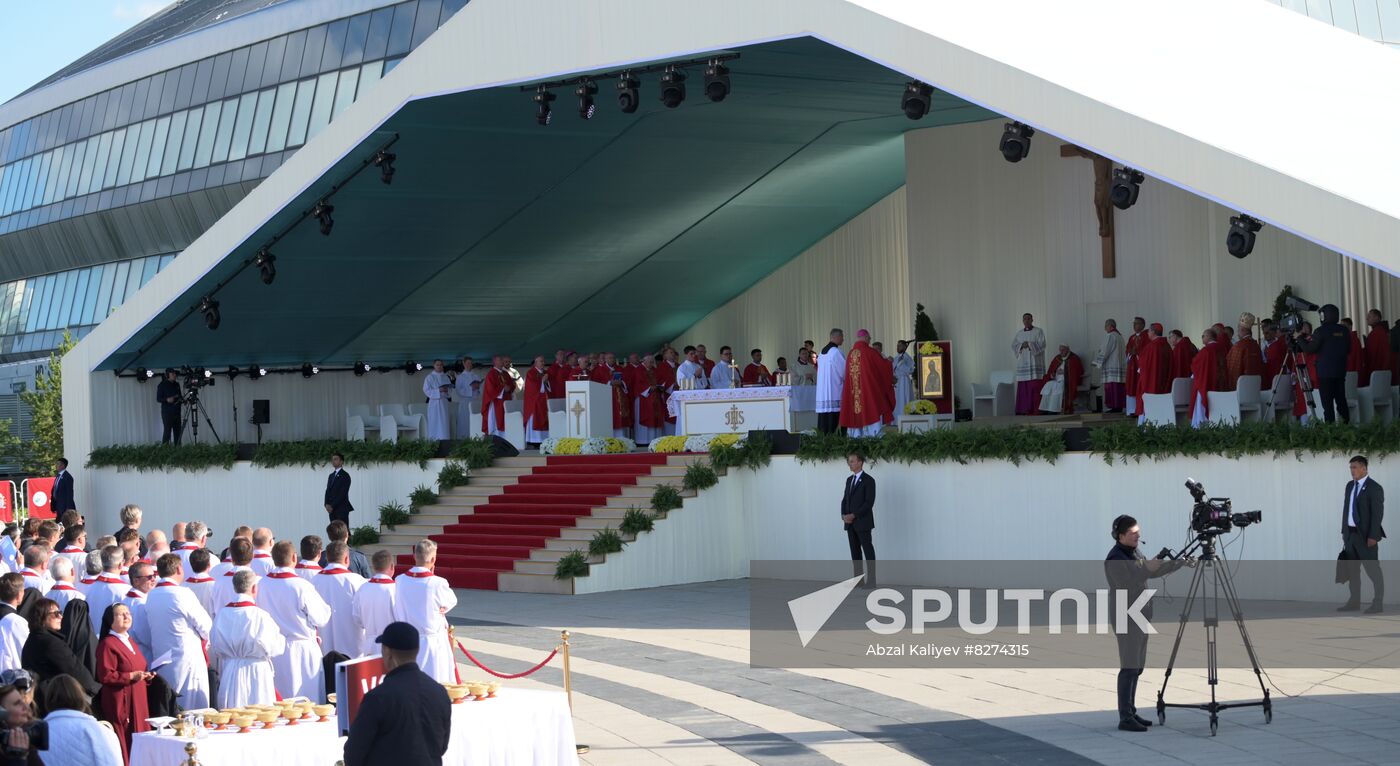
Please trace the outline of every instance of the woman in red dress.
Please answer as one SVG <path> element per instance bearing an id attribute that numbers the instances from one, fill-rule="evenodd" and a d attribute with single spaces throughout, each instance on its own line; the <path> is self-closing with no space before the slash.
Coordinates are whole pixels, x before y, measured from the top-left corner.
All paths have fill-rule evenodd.
<path id="1" fill-rule="evenodd" d="M 147 681 L 155 675 L 147 671 L 147 659 L 127 635 L 132 623 L 131 613 L 125 605 L 116 602 L 107 608 L 102 618 L 101 635 L 96 657 L 97 681 L 103 685 L 100 694 L 102 718 L 113 725 L 121 744 L 124 762 L 129 763 L 132 734 L 149 730 L 147 706 Z"/>

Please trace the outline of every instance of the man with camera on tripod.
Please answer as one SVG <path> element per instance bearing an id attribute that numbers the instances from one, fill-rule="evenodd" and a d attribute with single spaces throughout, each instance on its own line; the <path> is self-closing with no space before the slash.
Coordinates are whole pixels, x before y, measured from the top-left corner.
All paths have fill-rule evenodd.
<path id="1" fill-rule="evenodd" d="M 1163 577 L 1179 569 L 1186 562 L 1164 560 L 1169 551 L 1165 548 L 1152 559 L 1146 559 L 1139 549 L 1140 529 L 1135 518 L 1125 514 L 1114 519 L 1111 533 L 1116 543 L 1106 557 L 1105 570 L 1110 587 L 1110 598 L 1113 612 L 1112 616 L 1120 662 L 1117 686 L 1119 730 L 1144 733 L 1153 722 L 1138 715 L 1135 704 L 1138 681 L 1145 664 L 1148 636 L 1133 618 L 1119 613 L 1121 606 L 1133 605 L 1142 594 L 1149 578 Z M 1153 614 L 1150 600 L 1139 610 L 1144 619 L 1150 620 Z M 1126 597 L 1119 596 L 1121 590 Z"/>
<path id="2" fill-rule="evenodd" d="M 182 429 L 181 418 L 181 412 L 183 401 L 183 395 L 177 379 L 176 369 L 170 368 L 165 371 L 163 380 L 158 384 L 156 391 L 156 398 L 160 405 L 162 425 L 162 443 L 169 443 L 173 440 L 175 446 L 180 446 Z"/>
<path id="3" fill-rule="evenodd" d="M 1295 344 L 1294 351 L 1315 354 L 1318 379 L 1314 382 L 1320 395 L 1325 422 L 1334 423 L 1334 408 L 1344 424 L 1351 421 L 1345 389 L 1345 379 L 1347 371 L 1347 359 L 1351 349 L 1351 331 L 1338 322 L 1339 310 L 1334 304 L 1326 304 L 1319 309 L 1322 321 L 1309 340 L 1304 340 L 1301 325 L 1294 332 Z"/>

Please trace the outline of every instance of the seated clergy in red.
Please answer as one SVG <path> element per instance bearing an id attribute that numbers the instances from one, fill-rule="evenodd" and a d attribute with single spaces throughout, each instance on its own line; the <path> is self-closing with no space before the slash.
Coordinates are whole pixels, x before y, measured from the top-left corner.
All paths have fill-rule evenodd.
<path id="1" fill-rule="evenodd" d="M 1276 323 L 1271 319 L 1262 320 L 1264 368 L 1262 387 L 1267 388 L 1271 387 L 1276 376 L 1282 373 L 1288 352 L 1286 340 L 1280 335 Z"/>
<path id="2" fill-rule="evenodd" d="M 1172 354 L 1170 346 L 1163 334 L 1164 328 L 1160 323 L 1153 323 L 1148 329 L 1148 340 L 1142 347 L 1139 354 L 1140 364 L 1138 379 L 1138 395 L 1135 401 L 1135 408 L 1132 414 L 1140 417 L 1144 415 L 1143 396 L 1149 394 L 1169 394 L 1171 390 L 1171 366 Z"/>
<path id="3" fill-rule="evenodd" d="M 524 429 L 527 448 L 537 447 L 540 442 L 549 437 L 549 422 L 548 403 L 550 396 L 550 385 L 549 372 L 543 356 L 536 356 L 532 366 L 525 375 L 524 401 Z"/>
<path id="4" fill-rule="evenodd" d="M 894 392 L 890 366 L 870 345 L 870 335 L 865 329 L 857 332 L 857 340 L 847 355 L 846 372 L 841 402 L 839 424 L 846 429 L 849 436 L 878 436 L 884 423 L 893 423 Z"/>
<path id="5" fill-rule="evenodd" d="M 1258 344 L 1252 337 L 1252 328 L 1241 324 L 1238 337 L 1226 354 L 1226 374 L 1222 390 L 1231 391 L 1236 390 L 1239 378 L 1246 375 L 1252 375 L 1261 377 L 1261 389 L 1263 385 L 1263 356 Z"/>
<path id="6" fill-rule="evenodd" d="M 1178 329 L 1173 329 L 1168 336 L 1168 341 L 1172 351 L 1172 359 L 1170 377 L 1173 381 L 1177 378 L 1189 378 L 1191 374 L 1191 363 L 1198 350 L 1195 344 Z"/>
<path id="7" fill-rule="evenodd" d="M 612 416 L 614 436 L 620 438 L 627 438 L 626 430 L 632 425 L 632 408 L 624 371 L 617 365 L 615 353 L 606 352 L 601 363 L 590 372 L 590 381 L 611 387 L 613 412 Z"/>
<path id="8" fill-rule="evenodd" d="M 753 385 L 770 386 L 774 385 L 773 376 L 766 366 L 762 364 L 762 353 L 760 349 L 752 349 L 751 354 L 751 363 L 745 367 L 742 373 L 741 382 L 745 385 Z"/>
<path id="9" fill-rule="evenodd" d="M 1198 427 L 1209 418 L 1208 399 L 1207 392 L 1222 390 L 1223 375 L 1221 346 L 1217 340 L 1217 331 L 1212 327 L 1204 332 L 1202 338 L 1202 347 L 1192 361 L 1191 422 L 1193 427 Z"/>
<path id="10" fill-rule="evenodd" d="M 1389 326 L 1377 308 L 1367 312 L 1366 320 L 1370 329 L 1365 340 L 1363 364 L 1357 385 L 1361 387 L 1369 386 L 1372 372 L 1390 370 Z"/>
<path id="11" fill-rule="evenodd" d="M 1068 345 L 1061 344 L 1055 357 L 1049 362 L 1046 374 L 1043 379 L 1039 408 L 1042 413 L 1068 414 L 1074 412 L 1074 403 L 1079 386 L 1083 378 L 1083 364 L 1079 356 L 1071 352 Z"/>
<path id="12" fill-rule="evenodd" d="M 482 433 L 505 437 L 505 413 L 504 402 L 513 399 L 515 388 L 514 382 L 506 370 L 504 357 L 494 355 L 492 368 L 487 371 L 482 386 L 483 403 L 482 416 Z"/>

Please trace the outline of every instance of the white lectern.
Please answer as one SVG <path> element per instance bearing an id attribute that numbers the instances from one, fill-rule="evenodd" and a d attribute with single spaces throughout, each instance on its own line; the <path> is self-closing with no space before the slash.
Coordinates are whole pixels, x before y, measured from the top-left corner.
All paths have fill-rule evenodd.
<path id="1" fill-rule="evenodd" d="M 611 391 L 609 386 L 589 381 L 568 381 L 566 385 L 565 412 L 567 423 L 566 436 L 573 438 L 606 438 L 612 436 L 613 431 L 612 424 L 613 420 Z"/>

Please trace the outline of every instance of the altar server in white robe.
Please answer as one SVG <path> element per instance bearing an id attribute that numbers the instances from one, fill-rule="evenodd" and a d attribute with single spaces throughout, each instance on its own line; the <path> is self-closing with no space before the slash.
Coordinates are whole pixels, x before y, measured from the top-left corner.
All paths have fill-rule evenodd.
<path id="1" fill-rule="evenodd" d="M 905 413 L 905 405 L 914 398 L 914 381 L 915 363 L 912 357 L 908 352 L 909 341 L 899 340 L 896 347 L 897 351 L 893 364 L 893 368 L 896 402 L 895 418 Z"/>
<path id="2" fill-rule="evenodd" d="M 74 566 L 74 571 L 81 571 L 85 564 L 87 553 L 86 549 L 87 541 L 87 536 L 84 524 L 80 524 L 64 530 L 63 537 L 63 544 L 55 558 L 66 557 L 70 559 Z"/>
<path id="3" fill-rule="evenodd" d="M 721 348 L 720 359 L 715 365 L 710 374 L 709 389 L 725 389 L 736 388 L 740 386 L 740 375 L 733 362 L 733 353 L 731 347 L 726 345 Z"/>
<path id="4" fill-rule="evenodd" d="M 132 616 L 132 625 L 128 632 L 129 637 L 134 641 L 148 659 L 148 663 L 153 663 L 161 657 L 154 653 L 151 626 L 146 610 L 148 594 L 154 588 L 157 578 L 154 565 L 144 562 L 138 562 L 130 566 L 128 574 L 131 584 L 120 602 L 127 606 Z"/>
<path id="5" fill-rule="evenodd" d="M 86 565 L 82 571 L 82 576 L 74 583 L 77 590 L 85 596 L 90 588 L 102 574 L 102 553 L 100 549 L 89 552 L 86 559 Z"/>
<path id="6" fill-rule="evenodd" d="M 204 549 L 207 543 L 208 531 L 207 526 L 202 522 L 194 521 L 187 523 L 185 527 L 186 541 L 173 551 L 180 558 L 182 566 L 185 572 L 190 572 L 189 557 L 196 550 Z M 160 556 L 155 556 L 148 559 L 153 562 L 158 560 Z"/>
<path id="7" fill-rule="evenodd" d="M 254 531 L 252 540 L 253 546 L 252 560 L 249 566 L 259 577 L 265 577 L 274 566 L 271 555 L 271 550 L 275 540 L 272 530 L 265 528 L 259 528 Z"/>
<path id="8" fill-rule="evenodd" d="M 121 579 L 119 573 L 123 558 L 122 550 L 113 544 L 104 548 L 101 553 L 103 572 L 84 592 L 89 605 L 89 614 L 95 635 L 100 635 L 102 615 L 111 604 L 120 603 L 130 588 L 128 584 Z"/>
<path id="9" fill-rule="evenodd" d="M 28 622 L 14 611 L 22 599 L 25 588 L 22 576 L 17 573 L 10 572 L 0 575 L 0 602 L 11 607 L 0 620 L 0 670 L 18 669 L 22 667 L 21 657 L 23 648 L 29 636 Z"/>
<path id="10" fill-rule="evenodd" d="M 312 582 L 314 578 L 322 569 L 319 563 L 323 550 L 323 541 L 318 535 L 307 535 L 300 540 L 300 548 L 301 558 L 297 561 L 294 571 L 309 582 Z"/>
<path id="11" fill-rule="evenodd" d="M 212 618 L 216 611 L 214 607 L 215 585 L 215 578 L 209 574 L 209 569 L 213 556 L 206 548 L 191 552 L 189 556 L 187 573 L 183 580 L 183 585 L 193 593 L 208 615 Z"/>
<path id="12" fill-rule="evenodd" d="M 316 633 L 331 619 L 331 609 L 310 584 L 293 571 L 295 552 L 291 542 L 282 540 L 273 547 L 272 556 L 275 567 L 260 583 L 259 606 L 273 618 L 287 642 L 287 651 L 273 659 L 276 690 L 284 698 L 302 696 L 318 702 L 324 699 L 322 655 Z"/>
<path id="13" fill-rule="evenodd" d="M 212 621 L 193 591 L 181 586 L 184 576 L 184 567 L 176 554 L 165 554 L 156 563 L 157 574 L 160 578 L 146 599 L 145 618 L 151 638 L 151 646 L 155 659 L 169 654 L 172 662 L 155 669 L 177 695 L 181 708 L 188 710 L 209 707 L 210 697 L 208 666 L 203 647 L 209 638 Z"/>
<path id="14" fill-rule="evenodd" d="M 458 439 L 469 438 L 475 435 L 471 414 L 471 404 L 481 399 L 481 388 L 484 378 L 482 369 L 476 367 L 471 357 L 463 357 L 461 363 L 463 370 L 456 374 L 454 382 L 457 404 L 455 426 L 454 431 Z"/>
<path id="15" fill-rule="evenodd" d="M 373 575 L 355 594 L 352 607 L 355 623 L 362 633 L 362 641 L 359 651 L 351 656 L 367 656 L 379 653 L 379 645 L 374 639 L 382 634 L 384 628 L 396 619 L 394 614 L 397 588 L 393 575 L 394 565 L 394 556 L 389 550 L 381 549 L 374 554 L 371 560 Z"/>
<path id="16" fill-rule="evenodd" d="M 19 571 L 24 579 L 26 588 L 33 588 L 39 591 L 41 595 L 46 595 L 53 583 L 48 574 L 47 569 L 49 561 L 52 555 L 48 546 L 42 543 L 35 543 L 25 550 L 23 555 L 24 567 Z"/>
<path id="17" fill-rule="evenodd" d="M 57 555 L 51 560 L 49 570 L 54 582 L 47 595 L 48 598 L 56 602 L 60 610 L 64 610 L 70 600 L 83 600 L 84 596 L 75 585 L 73 565 L 71 559 Z"/>
<path id="18" fill-rule="evenodd" d="M 685 359 L 676 371 L 677 389 L 684 390 L 688 384 L 690 389 L 705 389 L 709 387 L 709 378 L 703 365 L 699 360 L 697 349 L 693 346 L 686 346 L 684 351 Z"/>
<path id="19" fill-rule="evenodd" d="M 209 648 L 211 657 L 220 667 L 220 680 L 216 704 L 221 709 L 256 704 L 272 704 L 276 698 L 273 659 L 285 653 L 288 644 L 272 617 L 265 611 L 256 607 L 258 576 L 248 569 L 241 569 L 230 578 L 234 593 L 231 601 L 225 604 L 213 621 Z"/>
<path id="20" fill-rule="evenodd" d="M 840 348 L 844 341 L 844 333 L 840 328 L 833 328 L 829 336 L 829 342 L 823 349 L 818 357 L 817 368 L 816 409 L 818 421 L 818 430 L 823 433 L 835 433 L 839 425 L 841 405 L 845 380 L 846 360 Z"/>
<path id="21" fill-rule="evenodd" d="M 443 361 L 439 359 L 434 361 L 432 371 L 425 376 L 422 387 L 424 395 L 428 398 L 427 408 L 428 440 L 447 440 L 451 438 L 451 412 L 450 408 L 451 394 L 454 388 L 453 382 L 446 372 Z"/>
<path id="22" fill-rule="evenodd" d="M 327 565 L 311 579 L 316 591 L 331 608 L 330 622 L 320 632 L 322 653 L 340 652 L 349 657 L 357 657 L 363 643 L 363 633 L 355 619 L 353 604 L 356 593 L 366 582 L 365 578 L 349 570 L 349 547 L 344 541 L 334 541 L 326 548 Z"/>
<path id="23" fill-rule="evenodd" d="M 217 616 L 224 606 L 234 600 L 235 594 L 234 579 L 238 571 L 252 571 L 256 577 L 257 573 L 250 566 L 252 561 L 253 551 L 251 542 L 243 538 L 235 538 L 230 541 L 229 549 L 230 567 L 216 578 L 213 588 L 211 616 Z"/>
<path id="24" fill-rule="evenodd" d="M 418 629 L 422 638 L 417 663 L 422 671 L 441 683 L 455 680 L 455 660 L 447 629 L 446 613 L 457 605 L 457 598 L 445 579 L 434 575 L 437 545 L 433 541 L 424 539 L 415 545 L 414 553 L 416 565 L 396 579 L 395 620 L 409 623 Z"/>

